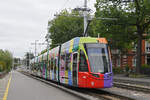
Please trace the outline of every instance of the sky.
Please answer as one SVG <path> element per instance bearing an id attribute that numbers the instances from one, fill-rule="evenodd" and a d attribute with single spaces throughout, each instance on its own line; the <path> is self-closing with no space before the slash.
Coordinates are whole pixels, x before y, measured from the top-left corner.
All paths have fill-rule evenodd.
<path id="1" fill-rule="evenodd" d="M 0 49 L 7 50 L 8 50 L 12 53 L 14 57 L 18 57 L 23 58 L 26 52 L 34 52 L 36 46 L 32 45 L 30 45 L 36 41 L 34 40 L 38 40 L 38 43 L 43 43 L 45 40 L 45 38 L 44 38 L 47 32 L 47 26 L 48 20 L 52 20 L 54 18 L 54 14 L 57 12 L 58 13 L 63 9 L 72 9 L 76 7 L 82 7 L 84 4 L 84 0 L 0 0 Z M 94 4 L 96 0 L 88 0 L 88 7 L 92 9 L 94 12 Z M 38 44 L 37 48 L 37 52 L 39 52 L 47 47 Z"/>

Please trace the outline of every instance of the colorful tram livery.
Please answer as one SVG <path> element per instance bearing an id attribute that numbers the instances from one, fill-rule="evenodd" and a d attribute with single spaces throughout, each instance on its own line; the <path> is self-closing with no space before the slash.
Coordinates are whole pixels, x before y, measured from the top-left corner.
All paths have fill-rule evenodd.
<path id="1" fill-rule="evenodd" d="M 60 84 L 65 84 L 71 86 L 86 88 L 107 88 L 112 87 L 113 83 L 112 65 L 111 61 L 110 52 L 107 44 L 107 40 L 105 38 L 101 38 L 81 37 L 77 37 L 61 45 L 46 52 L 45 53 L 38 56 L 31 61 L 31 67 L 32 73 L 46 79 L 56 81 L 62 83 Z"/>

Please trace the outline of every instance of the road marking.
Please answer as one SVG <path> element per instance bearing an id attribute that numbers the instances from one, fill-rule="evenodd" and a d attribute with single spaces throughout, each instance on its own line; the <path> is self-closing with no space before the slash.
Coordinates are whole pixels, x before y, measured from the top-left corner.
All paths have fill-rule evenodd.
<path id="1" fill-rule="evenodd" d="M 5 93 L 3 99 L 3 100 L 7 100 L 7 97 L 10 84 L 11 80 L 11 76 L 12 78 L 11 74 L 8 82 L 7 87 L 5 91 Z"/>

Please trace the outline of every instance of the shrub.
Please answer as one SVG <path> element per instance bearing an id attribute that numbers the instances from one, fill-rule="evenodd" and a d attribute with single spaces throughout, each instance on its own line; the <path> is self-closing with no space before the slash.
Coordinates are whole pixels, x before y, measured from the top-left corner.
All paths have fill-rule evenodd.
<path id="1" fill-rule="evenodd" d="M 141 71 L 139 71 L 143 74 L 145 74 L 150 75 L 150 65 L 144 64 L 143 66 L 142 64 Z"/>
<path id="2" fill-rule="evenodd" d="M 133 73 L 135 69 L 134 67 L 130 67 L 129 65 L 126 65 L 124 68 L 125 73 Z"/>
<path id="3" fill-rule="evenodd" d="M 11 70 L 13 58 L 11 53 L 9 51 L 5 50 L 5 51 L 0 49 L 0 71 L 10 71 Z"/>
<path id="4" fill-rule="evenodd" d="M 2 72 L 2 65 L 0 65 L 0 72 Z"/>
<path id="5" fill-rule="evenodd" d="M 148 77 L 146 75 L 138 74 L 133 73 L 135 74 L 130 74 L 129 77 L 132 78 L 141 78 Z"/>
<path id="6" fill-rule="evenodd" d="M 123 69 L 120 67 L 113 67 L 113 73 L 116 74 L 122 74 L 123 73 Z"/>
<path id="7" fill-rule="evenodd" d="M 129 72 L 130 70 L 129 66 L 127 64 L 125 67 L 125 72 Z"/>

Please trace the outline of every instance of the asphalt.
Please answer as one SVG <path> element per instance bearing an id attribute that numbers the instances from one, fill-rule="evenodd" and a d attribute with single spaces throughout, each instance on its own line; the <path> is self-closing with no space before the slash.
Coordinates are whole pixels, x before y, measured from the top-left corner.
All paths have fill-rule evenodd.
<path id="1" fill-rule="evenodd" d="M 43 83 L 39 81 L 24 75 L 16 71 L 12 72 L 12 78 L 10 83 L 10 87 L 9 87 L 7 100 L 82 100 L 79 97 L 72 95 L 61 90 L 44 83 Z"/>

